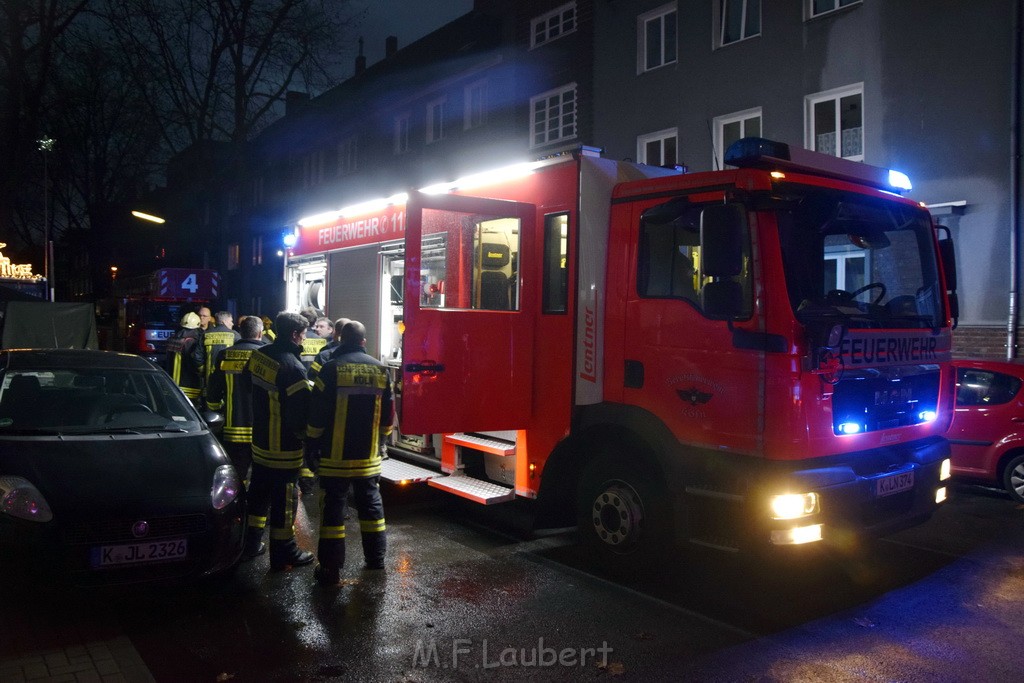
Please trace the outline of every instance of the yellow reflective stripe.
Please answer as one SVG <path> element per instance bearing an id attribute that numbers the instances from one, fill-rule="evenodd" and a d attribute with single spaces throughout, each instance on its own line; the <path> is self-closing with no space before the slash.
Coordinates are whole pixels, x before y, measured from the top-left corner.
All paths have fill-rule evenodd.
<path id="1" fill-rule="evenodd" d="M 358 466 L 350 466 L 346 460 L 345 464 L 340 466 L 328 464 L 324 461 L 321 461 L 318 472 L 320 476 L 337 477 L 364 478 L 381 474 L 382 468 L 379 457 L 373 464 L 366 464 Z M 361 463 L 367 463 L 367 461 L 355 461 Z"/>
<path id="2" fill-rule="evenodd" d="M 258 528 L 262 529 L 265 528 L 267 521 L 267 517 L 254 515 L 249 515 L 247 519 L 247 525 L 250 527 Z"/>
<path id="3" fill-rule="evenodd" d="M 232 427 L 225 427 L 223 431 L 225 435 L 241 436 L 247 436 L 251 437 L 252 433 L 252 427 L 243 427 L 236 426 Z"/>
<path id="4" fill-rule="evenodd" d="M 278 529 L 272 527 L 270 530 L 269 535 L 272 540 L 277 540 L 279 541 L 284 540 L 286 541 L 294 538 L 294 529 L 290 527 Z"/>
<path id="5" fill-rule="evenodd" d="M 207 405 L 208 409 L 215 411 L 220 411 L 223 407 L 223 402 L 217 402 L 207 401 Z"/>
<path id="6" fill-rule="evenodd" d="M 314 385 L 318 390 L 322 391 L 325 389 L 325 385 L 321 377 L 318 375 L 314 383 Z"/>
<path id="7" fill-rule="evenodd" d="M 314 473 L 310 469 L 306 467 L 301 467 L 299 471 L 299 477 L 313 477 Z"/>
<path id="8" fill-rule="evenodd" d="M 344 452 L 344 448 L 346 428 L 347 406 L 348 400 L 346 396 L 338 395 L 335 402 L 334 427 L 334 431 L 332 436 L 331 453 L 336 454 L 340 458 Z"/>
<path id="9" fill-rule="evenodd" d="M 270 392 L 268 396 L 269 410 L 268 438 L 271 446 L 281 446 L 281 406 L 276 392 Z"/>
<path id="10" fill-rule="evenodd" d="M 281 452 L 263 449 L 253 445 L 252 448 L 253 457 L 259 464 L 276 469 L 299 469 L 302 465 L 302 450 Z"/>
<path id="11" fill-rule="evenodd" d="M 225 428 L 233 424 L 235 377 L 232 375 L 225 375 L 225 388 L 226 417 Z"/>
<path id="12" fill-rule="evenodd" d="M 181 353 L 173 353 L 172 370 L 171 376 L 175 383 L 180 386 L 181 364 Z"/>
<path id="13" fill-rule="evenodd" d="M 319 539 L 342 539 L 346 538 L 345 525 L 333 527 L 321 526 L 319 532 Z"/>
<path id="14" fill-rule="evenodd" d="M 199 398 L 201 394 L 201 390 L 197 388 L 185 387 L 180 387 L 182 391 L 188 398 L 192 399 Z"/>
<path id="15" fill-rule="evenodd" d="M 287 387 L 286 392 L 289 397 L 303 390 L 310 390 L 310 384 L 307 379 L 302 379 Z"/>
<path id="16" fill-rule="evenodd" d="M 312 370 L 314 374 L 318 373 L 319 371 L 322 367 L 322 365 L 315 361 L 311 364 L 311 370 Z"/>
<path id="17" fill-rule="evenodd" d="M 386 529 L 385 521 L 383 518 L 379 520 L 360 520 L 359 523 L 361 532 L 384 532 Z"/>
<path id="18" fill-rule="evenodd" d="M 324 427 L 319 427 L 307 426 L 307 436 L 311 438 L 317 438 L 321 437 L 324 432 Z"/>

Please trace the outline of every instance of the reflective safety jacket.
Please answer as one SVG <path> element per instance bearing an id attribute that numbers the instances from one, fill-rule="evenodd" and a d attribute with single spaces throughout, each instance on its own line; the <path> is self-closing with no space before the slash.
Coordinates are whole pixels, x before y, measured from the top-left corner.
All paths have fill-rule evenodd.
<path id="1" fill-rule="evenodd" d="M 307 336 L 302 343 L 302 349 L 300 358 L 308 373 L 317 355 L 324 349 L 327 344 L 327 340 L 318 336 Z M 313 331 L 309 331 L 306 335 L 313 335 Z"/>
<path id="2" fill-rule="evenodd" d="M 381 474 L 380 438 L 391 433 L 394 416 L 393 398 L 390 377 L 384 364 L 365 353 L 361 346 L 340 346 L 319 373 L 313 387 L 309 417 L 308 436 L 321 442 L 322 453 L 317 474 L 322 477 L 370 477 Z"/>
<path id="3" fill-rule="evenodd" d="M 215 369 L 215 360 L 221 351 L 231 346 L 241 339 L 240 334 L 225 326 L 220 324 L 205 331 L 203 340 L 204 354 L 204 385 L 208 385 L 210 377 Z"/>
<path id="4" fill-rule="evenodd" d="M 244 374 L 245 369 L 254 351 L 264 345 L 261 340 L 242 340 L 229 347 L 224 349 L 214 358 L 214 368 L 207 386 L 207 407 L 216 411 L 224 410 L 225 420 L 223 431 L 223 441 L 233 443 L 250 443 L 252 439 L 253 416 L 252 411 L 252 390 L 251 375 Z"/>
<path id="5" fill-rule="evenodd" d="M 331 340 L 316 355 L 309 368 L 307 373 L 307 377 L 311 382 L 315 381 L 318 374 L 322 368 L 327 363 L 334 352 L 339 346 L 339 342 Z"/>
<path id="6" fill-rule="evenodd" d="M 179 328 L 167 342 L 165 362 L 165 369 L 187 397 L 195 402 L 201 397 L 202 389 L 203 341 L 203 333 L 197 329 Z"/>
<path id="7" fill-rule="evenodd" d="M 306 379 L 306 371 L 299 358 L 300 348 L 288 339 L 279 338 L 269 345 L 261 346 L 252 353 L 244 373 L 252 384 L 252 409 L 253 415 L 252 450 L 254 462 L 276 469 L 300 469 L 303 461 L 303 442 L 310 392 L 309 383 Z"/>

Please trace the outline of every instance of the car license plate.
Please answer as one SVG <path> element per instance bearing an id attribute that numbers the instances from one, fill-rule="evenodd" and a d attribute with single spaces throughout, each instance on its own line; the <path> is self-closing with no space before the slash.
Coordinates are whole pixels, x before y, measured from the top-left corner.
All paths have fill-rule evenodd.
<path id="1" fill-rule="evenodd" d="M 187 555 L 187 539 L 167 539 L 169 540 L 154 541 L 117 545 L 98 546 L 91 549 L 91 564 L 94 568 L 150 562 L 169 561 L 184 559 Z"/>
<path id="2" fill-rule="evenodd" d="M 907 490 L 912 489 L 914 484 L 914 470 L 885 477 L 876 481 L 876 497 L 882 497 L 898 493 Z"/>

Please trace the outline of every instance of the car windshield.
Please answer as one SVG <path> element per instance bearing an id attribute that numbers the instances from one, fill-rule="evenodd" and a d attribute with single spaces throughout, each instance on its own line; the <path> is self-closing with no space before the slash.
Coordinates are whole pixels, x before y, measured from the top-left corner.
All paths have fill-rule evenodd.
<path id="1" fill-rule="evenodd" d="M 781 198 L 779 216 L 780 238 L 790 299 L 797 318 L 803 323 L 841 322 L 852 328 L 932 328 L 941 326 L 944 313 L 943 300 L 937 267 L 931 223 L 925 211 L 902 202 L 827 189 L 783 183 L 777 189 L 777 198 Z"/>
<path id="2" fill-rule="evenodd" d="M 192 432 L 202 429 L 203 425 L 197 413 L 165 374 L 141 369 L 91 367 L 79 369 L 70 368 L 10 369 L 0 377 L 0 435 L 14 433 L 109 433 Z"/>

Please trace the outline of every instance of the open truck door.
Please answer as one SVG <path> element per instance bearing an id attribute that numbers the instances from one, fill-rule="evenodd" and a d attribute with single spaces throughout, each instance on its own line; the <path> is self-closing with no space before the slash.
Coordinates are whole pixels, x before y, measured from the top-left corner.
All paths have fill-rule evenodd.
<path id="1" fill-rule="evenodd" d="M 402 379 L 401 428 L 404 433 L 415 434 L 516 429 L 524 425 L 532 413 L 534 313 L 537 284 L 521 277 L 534 237 L 535 206 L 516 202 L 449 195 L 412 194 L 407 205 L 406 254 Z"/>

